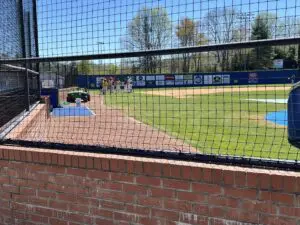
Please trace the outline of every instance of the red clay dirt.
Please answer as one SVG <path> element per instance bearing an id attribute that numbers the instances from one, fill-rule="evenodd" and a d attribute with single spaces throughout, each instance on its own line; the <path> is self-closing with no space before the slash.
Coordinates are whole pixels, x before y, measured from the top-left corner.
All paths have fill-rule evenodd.
<path id="1" fill-rule="evenodd" d="M 103 97 L 95 94 L 92 97 L 91 101 L 85 105 L 91 109 L 96 115 L 88 117 L 57 117 L 51 116 L 47 120 L 46 115 L 41 113 L 29 122 L 25 120 L 15 129 L 11 132 L 10 137 L 25 140 L 62 143 L 69 144 L 99 145 L 108 147 L 127 148 L 149 150 L 162 150 L 192 152 L 198 151 L 196 149 L 180 140 L 154 128 L 126 115 L 122 110 L 110 108 L 103 103 Z M 61 92 L 61 99 L 66 99 L 66 92 Z M 20 130 L 26 123 L 26 132 Z"/>

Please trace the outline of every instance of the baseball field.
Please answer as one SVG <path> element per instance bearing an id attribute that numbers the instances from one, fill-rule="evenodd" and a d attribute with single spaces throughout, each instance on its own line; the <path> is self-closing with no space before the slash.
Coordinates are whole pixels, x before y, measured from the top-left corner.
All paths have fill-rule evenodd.
<path id="1" fill-rule="evenodd" d="M 268 86 L 234 86 L 230 87 L 192 88 L 143 89 L 137 89 L 132 93 L 127 93 L 109 94 L 105 96 L 104 101 L 105 105 L 123 111 L 126 115 L 153 127 L 183 141 L 183 142 L 192 146 L 202 153 L 269 158 L 276 159 L 300 159 L 297 149 L 290 146 L 287 140 L 287 126 L 272 121 L 266 120 L 266 114 L 281 111 L 287 109 L 287 105 L 281 100 L 286 100 L 290 89 L 290 85 L 270 85 Z"/>

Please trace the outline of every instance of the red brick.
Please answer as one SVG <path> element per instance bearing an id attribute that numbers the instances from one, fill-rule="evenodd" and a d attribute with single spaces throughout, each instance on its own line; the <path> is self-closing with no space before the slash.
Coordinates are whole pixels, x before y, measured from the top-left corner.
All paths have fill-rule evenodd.
<path id="1" fill-rule="evenodd" d="M 79 165 L 79 157 L 77 156 L 72 156 L 72 166 L 74 167 L 78 167 Z"/>
<path id="2" fill-rule="evenodd" d="M 213 182 L 212 181 L 212 170 L 208 168 L 203 168 L 203 173 L 202 171 L 203 175 L 203 181 L 209 183 Z"/>
<path id="3" fill-rule="evenodd" d="M 208 196 L 208 204 L 214 206 L 219 206 L 221 205 L 225 207 L 225 206 L 227 207 L 238 208 L 238 205 L 241 200 L 242 199 L 237 199 L 224 196 Z"/>
<path id="4" fill-rule="evenodd" d="M 179 213 L 177 212 L 172 211 L 168 210 L 152 208 L 151 211 L 151 213 L 152 217 L 156 217 L 160 218 L 165 219 L 165 218 L 169 220 L 178 221 L 179 219 Z"/>
<path id="5" fill-rule="evenodd" d="M 72 212 L 78 212 L 88 214 L 89 210 L 89 207 L 86 205 L 73 204 L 69 204 L 69 210 Z"/>
<path id="6" fill-rule="evenodd" d="M 91 169 L 95 168 L 94 167 L 94 161 L 93 163 L 94 159 L 95 158 L 89 157 L 87 157 L 86 166 L 86 168 Z"/>
<path id="7" fill-rule="evenodd" d="M 146 195 L 147 193 L 147 188 L 143 186 L 139 186 L 134 184 L 123 184 L 123 190 L 125 193 L 136 194 Z"/>
<path id="8" fill-rule="evenodd" d="M 191 203 L 183 201 L 179 201 L 169 200 L 165 199 L 164 202 L 164 209 L 172 210 L 176 210 L 182 212 L 191 212 L 192 208 L 192 207 Z"/>
<path id="9" fill-rule="evenodd" d="M 111 170 L 110 169 L 110 160 L 108 159 L 101 159 L 101 166 L 102 170 L 107 171 Z"/>
<path id="10" fill-rule="evenodd" d="M 110 180 L 110 173 L 108 172 L 99 171 L 89 170 L 87 174 L 88 177 L 94 179 L 109 180 Z"/>
<path id="11" fill-rule="evenodd" d="M 5 192 L 14 193 L 19 193 L 20 191 L 18 186 L 11 185 L 7 184 L 3 184 L 2 187 L 0 185 L 0 191 L 1 189 Z"/>
<path id="12" fill-rule="evenodd" d="M 294 200 L 294 196 L 292 195 L 287 194 L 283 193 L 277 193 L 273 192 L 272 194 L 271 192 L 271 200 L 274 202 L 276 202 L 289 205 L 293 205 Z"/>
<path id="13" fill-rule="evenodd" d="M 126 202 L 126 203 L 128 202 L 133 203 L 134 199 L 134 195 L 127 194 L 127 193 L 120 192 L 108 191 L 110 192 L 105 192 L 100 194 L 102 198 L 103 198 L 107 200 L 109 199 L 114 200 L 120 202 Z"/>
<path id="14" fill-rule="evenodd" d="M 52 209 L 41 207 L 35 207 L 34 212 L 39 215 L 48 217 L 52 217 L 54 214 L 54 210 Z"/>
<path id="15" fill-rule="evenodd" d="M 52 154 L 51 159 L 51 164 L 54 165 L 58 165 L 58 154 Z"/>
<path id="16" fill-rule="evenodd" d="M 30 219 L 32 222 L 43 223 L 48 223 L 48 217 L 41 216 L 37 215 L 30 215 Z"/>
<path id="17" fill-rule="evenodd" d="M 71 212 L 68 216 L 68 220 L 69 219 L 72 221 L 78 222 L 79 223 L 87 225 L 88 224 L 93 224 L 93 218 L 89 216 L 85 216 L 80 214 L 72 213 Z"/>
<path id="18" fill-rule="evenodd" d="M 57 210 L 68 210 L 68 203 L 65 202 L 51 201 L 50 200 L 49 207 L 54 209 Z"/>
<path id="19" fill-rule="evenodd" d="M 179 169 L 181 169 L 181 178 L 185 180 L 191 180 L 192 178 L 192 168 L 189 166 L 183 166 Z M 195 181 L 197 181 L 196 179 Z"/>
<path id="20" fill-rule="evenodd" d="M 191 192 L 177 192 L 177 196 L 178 200 L 181 200 L 195 202 L 207 202 L 207 197 L 203 194 Z"/>
<path id="21" fill-rule="evenodd" d="M 65 159 L 64 155 L 58 155 L 58 165 L 63 166 L 65 165 Z"/>
<path id="22" fill-rule="evenodd" d="M 213 206 L 211 207 L 209 207 L 209 216 L 212 217 L 225 218 L 225 217 L 227 214 L 228 209 L 227 211 L 226 208 L 221 207 L 217 207 Z"/>
<path id="23" fill-rule="evenodd" d="M 259 220 L 259 215 L 256 213 L 244 211 L 239 211 L 239 221 L 242 222 L 250 223 L 254 224 L 258 224 Z"/>
<path id="24" fill-rule="evenodd" d="M 51 158 L 52 154 L 50 153 L 45 153 L 45 160 L 46 164 L 50 165 L 52 162 L 52 156 Z"/>
<path id="25" fill-rule="evenodd" d="M 157 219 L 146 217 L 142 217 L 141 219 L 140 217 L 139 223 L 145 225 L 160 225 L 164 224 L 162 220 L 163 219 Z"/>
<path id="26" fill-rule="evenodd" d="M 150 214 L 150 209 L 151 208 L 142 206 L 134 205 L 127 205 L 126 208 L 125 212 L 126 212 L 139 215 L 145 216 L 149 216 Z"/>
<path id="27" fill-rule="evenodd" d="M 200 215 L 195 216 L 189 213 L 182 213 L 181 212 L 179 221 L 185 223 L 183 224 L 200 225 L 205 225 L 209 224 L 208 218 L 203 216 L 198 216 Z"/>
<path id="28" fill-rule="evenodd" d="M 117 182 L 122 182 L 133 183 L 135 178 L 133 175 L 124 174 L 116 173 L 111 173 L 111 180 Z"/>
<path id="29" fill-rule="evenodd" d="M 47 172 L 51 174 L 58 175 L 63 175 L 67 172 L 66 171 L 65 167 L 52 166 L 48 166 L 47 168 Z"/>
<path id="30" fill-rule="evenodd" d="M 159 163 L 152 163 L 146 162 L 148 163 L 144 163 L 143 167 L 144 171 L 143 171 L 145 175 L 154 176 L 156 176 L 161 177 L 162 175 L 162 169 L 167 165 L 163 165 Z"/>
<path id="31" fill-rule="evenodd" d="M 190 211 L 194 214 L 199 215 L 206 215 L 204 216 L 208 215 L 209 208 L 208 205 L 204 204 L 206 205 L 202 204 L 193 204 L 192 207 L 192 211 Z"/>
<path id="32" fill-rule="evenodd" d="M 112 190 L 121 191 L 123 190 L 123 185 L 122 183 L 118 183 L 106 181 L 101 183 L 101 188 L 104 189 Z"/>
<path id="33" fill-rule="evenodd" d="M 6 184 L 10 183 L 10 180 L 8 176 L 0 176 L 0 186 L 2 184 Z"/>
<path id="34" fill-rule="evenodd" d="M 280 207 L 279 210 L 279 214 L 283 216 L 297 217 L 300 218 L 300 208 L 286 207 Z"/>
<path id="35" fill-rule="evenodd" d="M 72 164 L 72 156 L 70 155 L 66 155 L 65 154 L 64 159 L 65 166 L 71 166 Z"/>
<path id="36" fill-rule="evenodd" d="M 79 169 L 75 168 L 77 169 L 73 168 L 75 169 L 71 168 L 68 168 L 66 172 L 67 174 L 77 176 L 85 177 L 87 174 L 87 170 L 83 169 Z"/>
<path id="37" fill-rule="evenodd" d="M 129 222 L 138 222 L 139 218 L 136 214 L 130 214 L 123 212 L 125 213 L 121 212 L 114 212 L 114 221 L 119 221 L 121 220 Z"/>
<path id="38" fill-rule="evenodd" d="M 287 192 L 292 193 L 297 192 L 297 187 L 298 187 L 297 183 L 297 179 L 295 177 L 291 177 L 285 176 L 283 180 L 283 188 L 285 192 Z M 299 193 L 300 191 L 300 186 L 299 188 Z"/>
<path id="39" fill-rule="evenodd" d="M 79 160 L 78 164 L 79 162 L 79 167 L 82 168 L 86 168 L 86 161 L 87 157 L 83 156 L 79 156 L 79 158 L 78 156 Z"/>
<path id="40" fill-rule="evenodd" d="M 194 181 L 199 181 L 199 182 L 203 180 L 203 176 L 202 172 L 203 172 L 201 168 L 196 167 L 192 167 L 191 170 L 191 175 L 190 173 L 191 177 L 191 180 Z"/>
<path id="41" fill-rule="evenodd" d="M 258 186 L 258 175 L 255 173 L 247 173 L 247 187 L 250 188 L 257 188 Z"/>
<path id="42" fill-rule="evenodd" d="M 99 158 L 94 158 L 93 163 L 93 167 L 98 170 L 101 170 L 102 166 L 101 168 L 101 159 Z"/>
<path id="43" fill-rule="evenodd" d="M 193 192 L 199 192 L 204 193 L 217 194 L 221 193 L 221 186 L 219 185 L 214 185 L 199 183 L 192 183 L 192 188 Z"/>
<path id="44" fill-rule="evenodd" d="M 139 184 L 149 186 L 161 186 L 161 179 L 159 178 L 153 177 L 139 176 L 137 177 L 136 178 L 136 183 Z"/>
<path id="45" fill-rule="evenodd" d="M 113 210 L 98 208 L 92 208 L 91 210 L 91 214 L 94 216 L 100 217 L 99 216 L 107 218 L 113 218 L 113 214 L 114 210 L 112 209 Z"/>
<path id="46" fill-rule="evenodd" d="M 149 196 L 155 197 L 166 198 L 171 198 L 175 197 L 175 190 L 169 189 L 154 188 L 150 188 L 152 189 L 149 189 L 148 194 L 149 192 Z"/>
<path id="47" fill-rule="evenodd" d="M 219 169 L 213 169 L 212 171 L 211 169 L 212 181 L 213 184 L 217 184 L 222 185 L 224 183 L 223 180 L 223 171 Z"/>
<path id="48" fill-rule="evenodd" d="M 51 218 L 49 219 L 50 223 L 50 224 L 61 225 L 68 225 L 68 221 L 61 220 L 53 218 Z"/>
<path id="49" fill-rule="evenodd" d="M 297 221 L 298 220 L 285 217 L 277 217 L 273 215 L 261 215 L 259 221 L 260 224 L 277 225 L 297 225 Z"/>
<path id="50" fill-rule="evenodd" d="M 235 180 L 235 186 L 238 187 L 245 187 L 246 185 L 246 173 L 244 172 L 236 171 L 234 172 Z"/>
<path id="51" fill-rule="evenodd" d="M 162 178 L 163 183 L 163 187 L 168 188 L 180 190 L 189 190 L 190 188 L 190 183 L 186 181 L 180 180 L 163 179 Z"/>
<path id="52" fill-rule="evenodd" d="M 36 189 L 24 187 L 21 187 L 20 189 L 20 193 L 25 195 L 28 196 L 35 196 L 36 194 Z"/>
<path id="53" fill-rule="evenodd" d="M 144 206 L 157 207 L 161 207 L 162 205 L 162 200 L 157 198 L 145 197 L 139 196 L 137 199 L 137 203 L 140 205 Z"/>
<path id="54" fill-rule="evenodd" d="M 116 202 L 112 201 L 101 200 L 100 203 L 100 207 L 103 208 L 118 210 L 124 210 L 125 208 L 125 203 Z"/>
<path id="55" fill-rule="evenodd" d="M 224 188 L 225 195 L 230 196 L 235 198 L 239 198 L 244 199 L 242 198 L 251 199 L 256 199 L 257 193 L 257 191 L 255 190 L 249 189 L 245 189 L 229 188 Z"/>
<path id="56" fill-rule="evenodd" d="M 258 178 L 259 180 L 259 186 L 261 189 L 265 189 L 269 190 L 271 186 L 271 176 L 267 174 L 260 174 Z"/>
<path id="57" fill-rule="evenodd" d="M 110 160 L 110 170 L 114 172 L 126 172 L 126 167 L 125 160 L 120 160 L 112 159 L 114 160 Z"/>
<path id="58" fill-rule="evenodd" d="M 96 218 L 96 224 L 99 225 L 114 225 L 114 224 L 113 220 L 104 219 L 100 218 Z"/>
<path id="59" fill-rule="evenodd" d="M 271 186 L 272 190 L 278 191 L 276 190 L 282 190 L 283 188 L 283 176 L 277 175 L 272 175 L 271 178 Z"/>

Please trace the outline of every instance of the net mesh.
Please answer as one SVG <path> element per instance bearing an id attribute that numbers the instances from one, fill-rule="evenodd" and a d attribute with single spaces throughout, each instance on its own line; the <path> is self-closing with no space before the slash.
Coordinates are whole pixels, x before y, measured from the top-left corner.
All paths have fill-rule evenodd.
<path id="1" fill-rule="evenodd" d="M 299 161 L 298 149 L 288 143 L 287 127 L 288 123 L 287 101 L 292 85 L 299 81 L 300 2 L 295 0 L 258 0 L 254 1 L 236 0 L 205 0 L 169 1 L 165 0 L 109 1 L 90 0 L 68 1 L 64 0 L 38 1 L 33 4 L 29 0 L 23 7 L 25 22 L 25 45 L 23 57 L 4 57 L 0 62 L 22 65 L 39 71 L 40 75 L 35 78 L 41 81 L 41 91 L 43 96 L 50 96 L 50 107 L 45 104 L 39 104 L 5 137 L 10 140 L 36 143 L 56 143 L 66 145 L 95 146 L 100 150 L 106 148 L 189 153 L 196 155 L 208 155 L 241 157 Z M 18 40 L 11 39 L 11 45 L 15 44 L 14 51 L 19 48 Z M 31 96 L 38 96 L 39 87 L 33 87 L 37 92 L 28 91 Z M 39 85 L 35 79 L 29 86 Z"/>

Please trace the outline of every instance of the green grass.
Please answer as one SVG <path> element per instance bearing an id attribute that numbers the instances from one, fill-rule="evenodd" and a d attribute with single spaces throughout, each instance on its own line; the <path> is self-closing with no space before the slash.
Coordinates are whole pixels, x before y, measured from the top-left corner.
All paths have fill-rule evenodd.
<path id="1" fill-rule="evenodd" d="M 272 123 L 264 120 L 265 113 L 286 109 L 286 104 L 276 104 L 252 102 L 244 100 L 249 98 L 260 99 L 278 99 L 287 98 L 288 91 L 270 91 L 230 93 L 224 93 L 205 95 L 195 95 L 191 97 L 179 99 L 170 97 L 145 95 L 141 89 L 130 94 L 125 93 L 109 95 L 105 96 L 105 104 L 121 109 L 125 113 L 134 118 L 161 130 L 190 144 L 196 148 L 202 153 L 257 157 L 277 159 L 300 159 L 297 150 L 289 145 L 287 139 L 287 131 L 285 127 L 280 126 L 276 126 Z"/>

